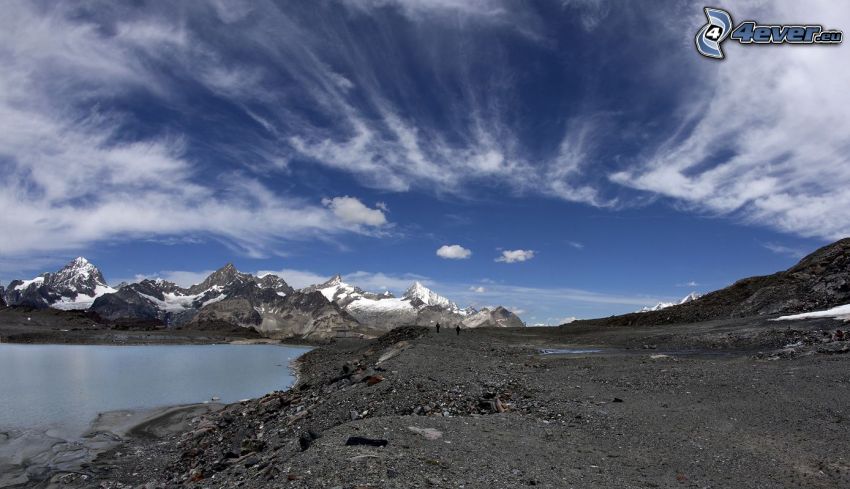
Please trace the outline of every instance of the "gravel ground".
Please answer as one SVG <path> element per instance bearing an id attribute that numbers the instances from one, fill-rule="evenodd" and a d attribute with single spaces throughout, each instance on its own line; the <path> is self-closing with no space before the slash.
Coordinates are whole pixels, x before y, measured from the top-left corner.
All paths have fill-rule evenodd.
<path id="1" fill-rule="evenodd" d="M 139 436 L 108 452 L 78 474 L 57 474 L 40 487 L 187 487 L 386 488 L 431 487 L 503 488 L 528 487 L 850 487 L 850 411 L 850 358 L 847 339 L 833 334 L 843 323 L 831 320 L 784 322 L 753 319 L 658 327 L 630 328 L 600 326 L 449 332 L 438 333 L 422 328 L 400 328 L 374 341 L 341 341 L 315 349 L 300 359 L 300 382 L 293 389 L 225 407 L 220 411 L 191 419 L 187 431 L 159 436 Z M 540 355 L 541 348 L 601 349 L 601 353 Z M 145 433 L 169 432 L 147 425 Z"/>

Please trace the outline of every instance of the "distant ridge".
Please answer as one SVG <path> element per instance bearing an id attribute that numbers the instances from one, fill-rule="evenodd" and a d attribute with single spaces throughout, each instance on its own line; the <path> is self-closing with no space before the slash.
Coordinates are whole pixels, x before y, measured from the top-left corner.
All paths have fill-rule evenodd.
<path id="1" fill-rule="evenodd" d="M 829 308 L 850 303 L 850 238 L 844 238 L 815 251 L 787 270 L 764 276 L 758 276 L 742 279 L 730 286 L 704 295 L 693 300 L 654 311 L 632 313 L 613 317 L 579 321 L 569 324 L 631 325 L 653 325 L 683 323 L 764 315 L 800 313 Z"/>

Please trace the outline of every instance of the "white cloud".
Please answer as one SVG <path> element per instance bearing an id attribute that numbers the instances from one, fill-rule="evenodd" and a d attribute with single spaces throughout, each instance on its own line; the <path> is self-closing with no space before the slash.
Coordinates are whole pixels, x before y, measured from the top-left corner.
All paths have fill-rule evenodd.
<path id="1" fill-rule="evenodd" d="M 519 249 L 515 250 L 503 250 L 500 256 L 495 259 L 496 262 L 511 263 L 522 262 L 527 261 L 535 257 L 535 252 L 532 250 L 528 250 Z"/>
<path id="2" fill-rule="evenodd" d="M 469 290 L 476 293 L 484 293 L 486 292 L 486 288 L 482 286 L 471 286 L 470 285 Z"/>
<path id="3" fill-rule="evenodd" d="M 570 246 L 576 249 L 580 250 L 584 249 L 585 245 L 581 243 L 576 241 L 567 241 L 566 243 Z"/>
<path id="4" fill-rule="evenodd" d="M 322 200 L 323 205 L 329 208 L 333 213 L 337 217 L 343 222 L 355 225 L 362 225 L 378 227 L 387 224 L 387 222 L 384 212 L 381 208 L 373 209 L 368 207 L 356 198 L 347 196 L 330 198 L 326 198 Z"/>
<path id="5" fill-rule="evenodd" d="M 643 165 L 614 173 L 611 178 L 614 182 L 671 197 L 690 209 L 734 217 L 748 223 L 763 225 L 802 236 L 835 239 L 850 235 L 850 151 L 850 122 L 845 109 L 850 103 L 847 81 L 850 76 L 845 50 L 834 46 L 781 47 L 776 49 L 739 45 L 730 41 L 724 44 L 726 59 L 718 63 L 693 56 L 692 65 L 705 83 L 697 93 L 690 114 L 667 142 L 647 157 Z M 850 4 L 827 1 L 736 4 L 737 16 L 777 21 L 797 18 L 820 19 L 835 27 L 850 24 Z"/>
<path id="6" fill-rule="evenodd" d="M 444 245 L 437 249 L 436 254 L 438 256 L 445 259 L 468 259 L 472 254 L 471 250 L 467 249 L 460 245 L 455 244 L 453 245 Z"/>

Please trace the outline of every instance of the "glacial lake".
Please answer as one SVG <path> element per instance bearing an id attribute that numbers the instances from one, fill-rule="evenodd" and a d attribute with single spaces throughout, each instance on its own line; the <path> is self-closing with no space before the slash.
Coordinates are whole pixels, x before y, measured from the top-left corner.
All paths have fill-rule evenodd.
<path id="1" fill-rule="evenodd" d="M 224 403 L 260 396 L 275 390 L 283 390 L 293 385 L 294 377 L 288 364 L 310 348 L 268 345 L 158 345 L 136 346 L 62 345 L 32 345 L 0 344 L 0 430 L 35 430 L 52 433 L 63 438 L 72 438 L 85 432 L 98 414 L 106 411 L 143 409 L 208 401 L 215 397 Z"/>

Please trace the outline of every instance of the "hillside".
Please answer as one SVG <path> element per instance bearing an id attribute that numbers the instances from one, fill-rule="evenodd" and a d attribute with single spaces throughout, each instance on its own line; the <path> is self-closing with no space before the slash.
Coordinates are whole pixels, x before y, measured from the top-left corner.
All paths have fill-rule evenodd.
<path id="1" fill-rule="evenodd" d="M 632 326 L 644 325 L 686 323 L 764 315 L 797 313 L 830 308 L 839 305 L 850 303 L 850 238 L 845 238 L 815 251 L 787 270 L 764 276 L 759 276 L 742 279 L 723 289 L 706 294 L 695 300 L 654 311 L 634 313 L 597 319 L 572 322 L 570 326 L 594 324 Z"/>

